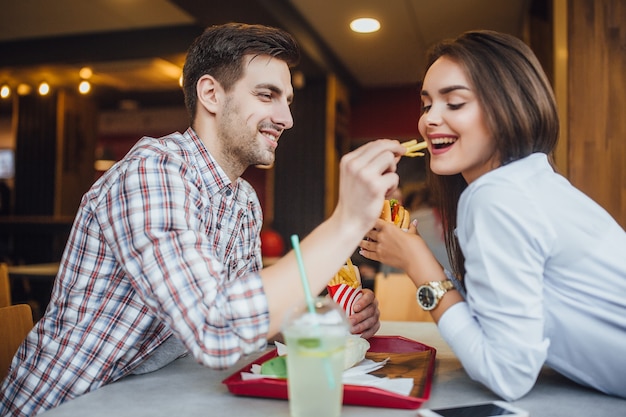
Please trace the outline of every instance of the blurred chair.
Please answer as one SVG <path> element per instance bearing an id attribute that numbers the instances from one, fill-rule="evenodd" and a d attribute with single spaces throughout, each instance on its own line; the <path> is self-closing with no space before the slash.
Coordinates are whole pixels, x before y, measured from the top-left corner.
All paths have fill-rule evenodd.
<path id="1" fill-rule="evenodd" d="M 407 275 L 403 273 L 390 273 L 386 274 L 381 272 L 376 275 L 375 282 L 375 295 L 379 302 L 380 320 L 391 321 L 420 321 L 433 322 L 431 315 L 420 308 L 416 301 L 416 289 L 415 285 Z"/>
<path id="2" fill-rule="evenodd" d="M 32 310 L 28 304 L 18 304 L 5 307 L 0 307 L 0 382 L 7 375 L 10 364 L 19 346 L 33 326 Z"/>
<path id="3" fill-rule="evenodd" d="M 5 307 L 11 305 L 11 295 L 9 277 L 8 267 L 6 263 L 0 263 L 0 307 Z"/>

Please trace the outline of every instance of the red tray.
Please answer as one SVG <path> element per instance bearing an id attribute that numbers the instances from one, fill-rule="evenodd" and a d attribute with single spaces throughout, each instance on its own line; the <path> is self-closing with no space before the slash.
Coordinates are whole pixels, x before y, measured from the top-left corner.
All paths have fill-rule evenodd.
<path id="1" fill-rule="evenodd" d="M 373 387 L 350 385 L 344 385 L 343 404 L 390 408 L 413 409 L 419 408 L 429 398 L 434 370 L 436 350 L 432 347 L 423 344 L 400 336 L 375 336 L 367 340 L 370 342 L 370 352 L 405 353 L 431 351 L 422 397 L 405 396 Z M 240 372 L 249 372 L 253 364 L 261 364 L 277 355 L 276 350 L 273 350 L 255 360 L 222 381 L 228 388 L 230 392 L 236 395 L 283 399 L 288 399 L 287 383 L 285 379 L 274 379 L 270 378 L 247 380 L 241 380 Z"/>

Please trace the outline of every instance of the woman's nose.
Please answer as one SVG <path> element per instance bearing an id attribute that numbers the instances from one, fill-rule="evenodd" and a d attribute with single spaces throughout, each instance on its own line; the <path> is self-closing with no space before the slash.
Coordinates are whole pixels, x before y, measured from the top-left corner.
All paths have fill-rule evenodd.
<path id="1" fill-rule="evenodd" d="M 438 125 L 442 122 L 441 113 L 433 106 L 425 115 L 424 113 L 424 120 L 427 125 Z"/>

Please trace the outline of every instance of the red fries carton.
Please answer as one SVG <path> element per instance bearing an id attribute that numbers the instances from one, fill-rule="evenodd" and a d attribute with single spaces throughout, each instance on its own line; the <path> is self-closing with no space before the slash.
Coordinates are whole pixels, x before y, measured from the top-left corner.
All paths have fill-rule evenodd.
<path id="1" fill-rule="evenodd" d="M 362 288 L 360 276 L 358 268 L 350 262 L 348 264 L 343 266 L 328 284 L 327 289 L 329 294 L 346 312 L 347 316 L 350 316 L 353 312 L 353 305 L 362 295 Z"/>

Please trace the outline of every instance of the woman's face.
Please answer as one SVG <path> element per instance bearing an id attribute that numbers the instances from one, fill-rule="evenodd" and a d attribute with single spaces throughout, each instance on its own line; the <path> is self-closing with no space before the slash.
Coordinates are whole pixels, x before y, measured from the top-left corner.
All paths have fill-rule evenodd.
<path id="1" fill-rule="evenodd" d="M 453 175 L 461 173 L 468 183 L 473 181 L 485 173 L 497 168 L 500 164 L 495 141 L 486 123 L 481 105 L 473 88 L 460 65 L 444 55 L 436 60 L 426 73 L 421 94 L 423 107 L 423 112 L 418 123 L 419 132 L 427 142 L 431 156 L 430 165 L 432 172 L 441 175 Z"/>

